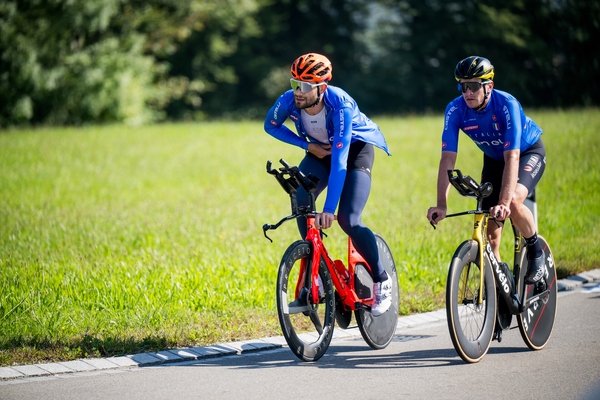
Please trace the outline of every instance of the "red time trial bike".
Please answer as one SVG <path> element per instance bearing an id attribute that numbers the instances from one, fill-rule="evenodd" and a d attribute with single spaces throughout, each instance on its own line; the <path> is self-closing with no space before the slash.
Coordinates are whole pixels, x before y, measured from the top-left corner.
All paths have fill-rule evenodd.
<path id="1" fill-rule="evenodd" d="M 333 336 L 335 320 L 342 329 L 348 329 L 353 313 L 364 341 L 373 349 L 384 349 L 391 341 L 396 330 L 399 306 L 399 289 L 395 263 L 389 247 L 382 237 L 376 234 L 379 255 L 385 270 L 392 280 L 392 305 L 388 311 L 376 318 L 370 311 L 373 302 L 371 268 L 354 248 L 352 241 L 348 237 L 348 267 L 340 260 L 332 260 L 323 242 L 324 232 L 315 227 L 315 195 L 318 179 L 312 175 L 305 176 L 296 166 L 292 167 L 281 158 L 282 167 L 274 170 L 270 161 L 267 162 L 267 172 L 274 176 L 290 197 L 292 214 L 283 218 L 277 224 L 263 224 L 263 234 L 272 242 L 266 231 L 276 229 L 286 221 L 306 217 L 308 230 L 305 239 L 296 241 L 287 248 L 279 266 L 277 282 L 277 309 L 282 332 L 289 347 L 298 358 L 305 361 L 316 361 L 325 354 Z M 300 186 L 309 194 L 310 206 L 298 206 L 295 193 Z"/>

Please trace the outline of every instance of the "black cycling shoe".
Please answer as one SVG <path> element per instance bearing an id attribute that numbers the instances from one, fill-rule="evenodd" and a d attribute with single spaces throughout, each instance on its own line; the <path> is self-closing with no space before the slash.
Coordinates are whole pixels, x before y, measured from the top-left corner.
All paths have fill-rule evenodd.
<path id="1" fill-rule="evenodd" d="M 545 259 L 543 253 L 541 256 L 533 259 L 529 260 L 529 268 L 527 273 L 525 277 L 525 284 L 534 284 L 540 281 L 544 275 L 545 271 Z"/>

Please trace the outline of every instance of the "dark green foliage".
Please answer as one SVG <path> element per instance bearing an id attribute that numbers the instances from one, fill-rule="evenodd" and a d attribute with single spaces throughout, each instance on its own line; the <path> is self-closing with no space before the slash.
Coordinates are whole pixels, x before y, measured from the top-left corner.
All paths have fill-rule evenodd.
<path id="1" fill-rule="evenodd" d="M 600 104 L 600 53 L 596 49 L 600 34 L 600 2 L 584 0 L 466 0 L 452 1 L 430 0 L 193 0 L 184 2 L 173 0 L 128 1 L 124 0 L 6 0 L 0 3 L 0 126 L 27 124 L 74 124 L 122 121 L 136 125 L 164 119 L 198 120 L 209 117 L 262 118 L 277 96 L 288 88 L 289 66 L 296 57 L 309 51 L 325 53 L 334 63 L 333 83 L 346 89 L 368 114 L 440 111 L 457 94 L 451 70 L 460 59 L 475 54 L 489 58 L 496 67 L 496 88 L 512 93 L 527 107 L 568 107 Z"/>

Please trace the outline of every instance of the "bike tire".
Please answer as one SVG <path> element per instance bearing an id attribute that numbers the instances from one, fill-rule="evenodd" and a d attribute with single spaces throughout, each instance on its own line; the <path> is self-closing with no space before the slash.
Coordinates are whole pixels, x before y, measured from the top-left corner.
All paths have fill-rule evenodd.
<path id="1" fill-rule="evenodd" d="M 304 361 L 316 361 L 324 355 L 330 344 L 333 334 L 335 320 L 334 315 L 335 304 L 333 283 L 325 262 L 322 259 L 318 267 L 324 293 L 318 301 L 314 301 L 306 295 L 307 301 L 299 306 L 296 302 L 296 289 L 299 283 L 304 287 L 304 279 L 300 276 L 302 259 L 306 264 L 306 274 L 310 275 L 313 267 L 312 262 L 313 249 L 308 241 L 299 240 L 290 245 L 283 256 L 279 267 L 276 292 L 278 316 L 283 335 L 291 351 L 300 359 Z"/>
<path id="2" fill-rule="evenodd" d="M 478 300 L 481 275 L 479 256 L 479 244 L 473 240 L 467 240 L 458 247 L 453 256 L 448 273 L 446 292 L 446 301 L 447 321 L 451 338 L 455 349 L 460 357 L 466 362 L 471 363 L 479 362 L 486 354 L 492 341 L 496 319 L 496 294 L 494 277 L 487 256 L 484 254 L 485 271 L 483 301 L 481 305 L 477 305 Z"/>
<path id="3" fill-rule="evenodd" d="M 389 247 L 383 238 L 379 235 L 375 234 L 380 258 L 385 270 L 392 280 L 392 304 L 389 310 L 376 318 L 368 311 L 361 309 L 355 310 L 355 316 L 358 327 L 365 342 L 373 349 L 382 349 L 388 346 L 392 340 L 395 333 L 398 321 L 399 303 L 399 288 L 396 267 L 392 254 Z M 371 289 L 365 298 L 371 297 L 373 282 L 369 273 L 362 265 L 356 267 L 360 270 L 355 272 L 355 277 L 360 280 L 360 285 Z"/>
<path id="4" fill-rule="evenodd" d="M 518 325 L 522 338 L 530 349 L 535 350 L 540 350 L 545 347 L 549 340 L 553 330 L 557 307 L 558 290 L 557 285 L 556 272 L 553 254 L 547 242 L 542 236 L 538 235 L 538 240 L 544 251 L 544 256 L 546 260 L 546 274 L 544 278 L 547 286 L 550 290 L 545 302 L 543 299 L 536 302 L 533 306 L 517 316 Z M 521 257 L 521 266 L 518 284 L 518 292 L 523 296 L 530 297 L 536 285 L 526 285 L 524 282 L 526 273 L 528 268 L 527 253 L 526 246 Z"/>

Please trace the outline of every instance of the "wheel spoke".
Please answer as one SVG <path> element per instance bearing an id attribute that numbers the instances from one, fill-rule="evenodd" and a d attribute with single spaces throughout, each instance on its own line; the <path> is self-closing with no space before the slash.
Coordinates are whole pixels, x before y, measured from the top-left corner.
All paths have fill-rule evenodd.
<path id="1" fill-rule="evenodd" d="M 323 332 L 323 327 L 321 323 L 320 318 L 318 314 L 316 309 L 312 309 L 310 313 L 310 319 L 320 336 Z"/>
<path id="2" fill-rule="evenodd" d="M 282 332 L 291 351 L 300 359 L 306 361 L 316 361 L 325 353 L 331 340 L 334 322 L 334 308 L 335 304 L 333 287 L 325 264 L 317 265 L 321 277 L 319 281 L 324 283 L 323 292 L 323 304 L 315 304 L 311 301 L 310 290 L 310 284 L 305 277 L 310 277 L 315 267 L 312 263 L 312 246 L 307 241 L 298 241 L 291 245 L 283 256 L 279 269 L 277 287 L 277 309 Z M 287 301 L 289 296 L 293 301 Z M 302 286 L 298 290 L 298 285 Z"/>
<path id="3" fill-rule="evenodd" d="M 478 362 L 486 353 L 492 340 L 495 310 L 495 293 L 490 300 L 489 294 L 494 292 L 494 282 L 491 270 L 487 269 L 483 288 L 481 288 L 481 270 L 479 266 L 477 243 L 473 241 L 467 241 L 457 249 L 449 270 L 447 292 L 447 312 L 451 338 L 459 356 L 466 362 Z"/>

